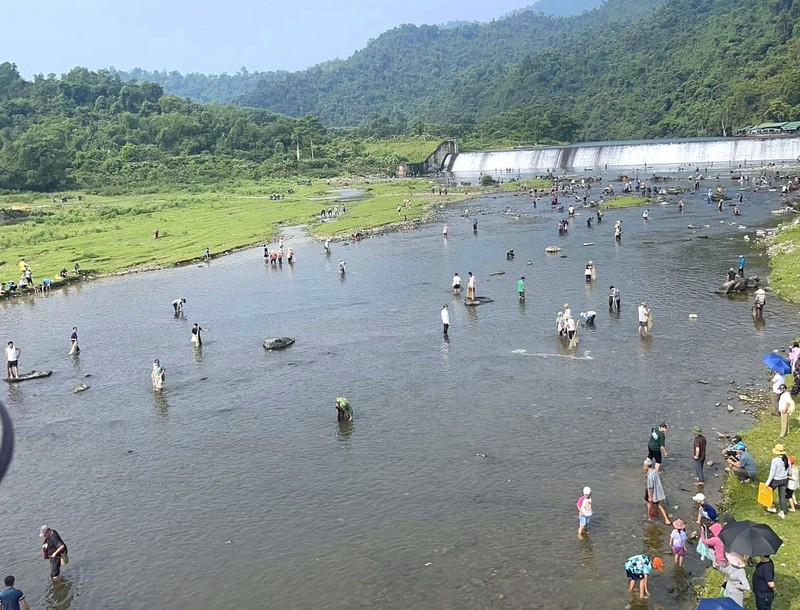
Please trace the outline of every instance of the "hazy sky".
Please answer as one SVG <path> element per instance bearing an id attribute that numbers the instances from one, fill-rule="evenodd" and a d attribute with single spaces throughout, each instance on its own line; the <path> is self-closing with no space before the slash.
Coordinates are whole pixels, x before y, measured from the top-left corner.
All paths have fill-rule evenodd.
<path id="1" fill-rule="evenodd" d="M 534 0 L 405 0 L 400 2 L 384 0 L 185 0 L 138 0 L 131 2 L 108 0 L 8 0 L 2 10 L 3 26 L 0 36 L 0 61 L 13 61 L 25 77 L 38 73 L 62 73 L 77 65 L 95 69 L 104 67 L 178 70 L 182 72 L 233 73 L 244 65 L 248 70 L 301 69 L 326 60 L 346 57 L 386 30 L 404 23 L 444 23 L 452 20 L 487 21 L 515 9 L 530 5 Z"/>

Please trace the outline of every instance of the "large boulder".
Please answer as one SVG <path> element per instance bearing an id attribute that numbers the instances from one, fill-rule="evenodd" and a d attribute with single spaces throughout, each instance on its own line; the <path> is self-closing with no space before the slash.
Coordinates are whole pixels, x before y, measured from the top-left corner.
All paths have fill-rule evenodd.
<path id="1" fill-rule="evenodd" d="M 729 294 L 747 292 L 748 290 L 755 289 L 758 287 L 760 279 L 756 276 L 750 276 L 748 277 L 738 277 L 733 280 L 724 282 L 716 292 L 719 294 Z"/>
<path id="2" fill-rule="evenodd" d="M 263 347 L 268 350 L 279 350 L 284 349 L 292 345 L 295 341 L 295 339 L 290 337 L 282 337 L 276 338 L 266 339 L 263 344 Z"/>

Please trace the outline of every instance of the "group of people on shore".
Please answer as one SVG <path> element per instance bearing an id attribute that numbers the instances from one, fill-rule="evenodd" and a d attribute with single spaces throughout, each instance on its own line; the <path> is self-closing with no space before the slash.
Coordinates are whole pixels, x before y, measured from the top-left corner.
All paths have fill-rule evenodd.
<path id="1" fill-rule="evenodd" d="M 0 282 L 0 297 L 10 297 L 25 294 L 41 295 L 51 291 L 54 281 L 52 278 L 46 277 L 42 279 L 41 283 L 35 283 L 30 265 L 24 260 L 20 260 L 18 264 L 20 273 L 20 277 L 18 281 L 9 280 Z M 59 273 L 60 280 L 68 279 L 69 274 L 64 266 Z M 80 266 L 78 262 L 75 262 L 73 267 L 76 277 L 80 278 Z"/>
<path id="2" fill-rule="evenodd" d="M 692 508 L 688 510 L 687 521 L 669 514 L 667 508 L 667 496 L 661 479 L 663 459 L 668 455 L 666 444 L 667 423 L 663 422 L 651 429 L 647 445 L 647 454 L 642 467 L 645 474 L 645 498 L 647 522 L 659 521 L 672 528 L 668 536 L 668 544 L 676 569 L 683 569 L 684 559 L 693 546 L 700 560 L 707 560 L 726 577 L 721 594 L 732 599 L 744 608 L 744 592 L 753 591 L 757 610 L 769 610 L 775 597 L 775 580 L 774 565 L 770 555 L 748 558 L 730 549 L 721 535 L 728 524 L 717 509 L 700 490 L 692 496 Z M 783 444 L 776 444 L 772 449 L 773 458 L 764 484 L 770 491 L 766 511 L 785 519 L 785 511 L 794 512 L 796 508 L 794 496 L 800 476 L 793 456 L 789 455 Z M 646 600 L 649 596 L 649 577 L 653 569 L 660 571 L 664 569 L 663 559 L 643 553 L 628 557 L 624 564 L 629 590 L 633 595 L 638 584 L 639 597 Z M 732 444 L 723 451 L 731 478 L 743 484 L 750 484 L 757 481 L 757 466 L 741 437 L 732 437 Z M 694 466 L 695 484 L 701 488 L 705 485 L 704 467 L 707 459 L 707 441 L 700 427 L 694 426 L 693 431 L 692 459 Z M 591 489 L 586 487 L 577 504 L 579 521 L 578 537 L 582 538 L 587 535 L 592 514 Z M 751 586 L 745 567 L 755 565 Z M 687 523 L 694 524 L 699 530 L 689 535 L 687 531 Z M 773 489 L 777 494 L 780 509 L 774 507 Z"/>

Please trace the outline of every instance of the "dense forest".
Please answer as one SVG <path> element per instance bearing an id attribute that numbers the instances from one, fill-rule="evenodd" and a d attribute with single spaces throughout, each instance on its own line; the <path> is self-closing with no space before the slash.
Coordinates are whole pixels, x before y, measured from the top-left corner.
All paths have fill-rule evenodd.
<path id="1" fill-rule="evenodd" d="M 234 181 L 301 174 L 322 177 L 351 172 L 393 172 L 399 163 L 410 160 L 393 153 L 369 153 L 365 145 L 370 139 L 391 137 L 402 128 L 377 115 L 358 129 L 329 129 L 314 115 L 295 119 L 260 109 L 232 105 L 202 104 L 165 94 L 159 84 L 126 82 L 106 71 L 92 72 L 79 67 L 62 76 L 36 77 L 32 82 L 22 79 L 14 64 L 2 63 L 0 67 L 0 190 L 25 190 L 46 191 L 79 188 L 101 193 L 148 191 L 177 187 L 197 188 Z M 575 126 L 555 108 L 539 105 L 526 111 L 548 119 L 531 119 L 527 129 L 531 138 L 552 141 Z M 486 123 L 479 123 L 461 135 L 477 138 L 518 131 L 515 117 L 501 115 Z"/>
<path id="2" fill-rule="evenodd" d="M 110 193 L 179 184 L 196 185 L 304 171 L 320 174 L 343 170 L 347 162 L 359 162 L 357 149 L 347 147 L 347 140 L 329 132 L 315 116 L 293 119 L 263 110 L 235 106 L 205 105 L 164 94 L 160 85 L 125 83 L 113 74 L 77 68 L 60 77 L 36 77 L 32 83 L 21 78 L 14 64 L 4 63 L 0 65 L 0 189 L 55 190 L 76 187 Z"/>
<path id="3" fill-rule="evenodd" d="M 403 26 L 386 33 L 347 60 L 327 63 L 300 73 L 271 74 L 267 79 L 246 73 L 197 81 L 208 99 L 238 95 L 241 105 L 202 104 L 174 94 L 159 83 L 125 80 L 119 73 L 76 68 L 66 74 L 22 79 L 13 63 L 0 63 L 0 189 L 56 190 L 78 188 L 106 193 L 176 186 L 191 188 L 237 180 L 299 174 L 326 176 L 344 172 L 389 172 L 406 159 L 384 146 L 368 147 L 370 140 L 416 135 L 429 144 L 432 138 L 458 137 L 465 149 L 585 140 L 727 135 L 743 124 L 800 118 L 800 26 L 800 0 L 606 0 L 602 6 L 577 17 L 558 19 L 527 11 L 487 24 L 468 24 L 450 28 Z"/>
<path id="4" fill-rule="evenodd" d="M 531 11 L 517 12 L 487 24 L 465 24 L 454 27 L 404 25 L 385 33 L 348 59 L 328 62 L 300 72 L 250 73 L 216 76 L 137 72 L 120 76 L 159 81 L 168 92 L 201 100 L 233 101 L 296 117 L 312 114 L 332 125 L 348 126 L 391 125 L 394 133 L 441 132 L 463 137 L 486 132 L 486 122 L 498 124 L 497 111 L 524 116 L 521 124 L 530 124 L 528 108 L 556 108 L 573 129 L 550 135 L 563 140 L 570 133 L 578 140 L 729 135 L 734 127 L 765 121 L 800 117 L 797 58 L 800 51 L 800 29 L 794 27 L 800 12 L 800 0 L 605 0 L 601 6 L 577 16 L 558 18 Z M 522 128 L 518 134 L 501 134 L 502 138 L 536 143 Z"/>

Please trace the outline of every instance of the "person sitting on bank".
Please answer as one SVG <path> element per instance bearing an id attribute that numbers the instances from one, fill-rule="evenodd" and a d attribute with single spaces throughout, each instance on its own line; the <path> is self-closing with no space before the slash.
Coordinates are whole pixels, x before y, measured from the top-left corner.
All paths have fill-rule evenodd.
<path id="1" fill-rule="evenodd" d="M 62 279 L 67 278 L 68 274 L 68 272 L 66 268 L 64 267 L 63 266 L 59 273 L 59 275 Z"/>
<path id="2" fill-rule="evenodd" d="M 349 404 L 348 400 L 344 397 L 337 397 L 335 403 L 335 407 L 337 411 L 337 421 L 341 422 L 346 421 L 352 421 L 353 417 L 353 413 L 352 409 Z"/>

